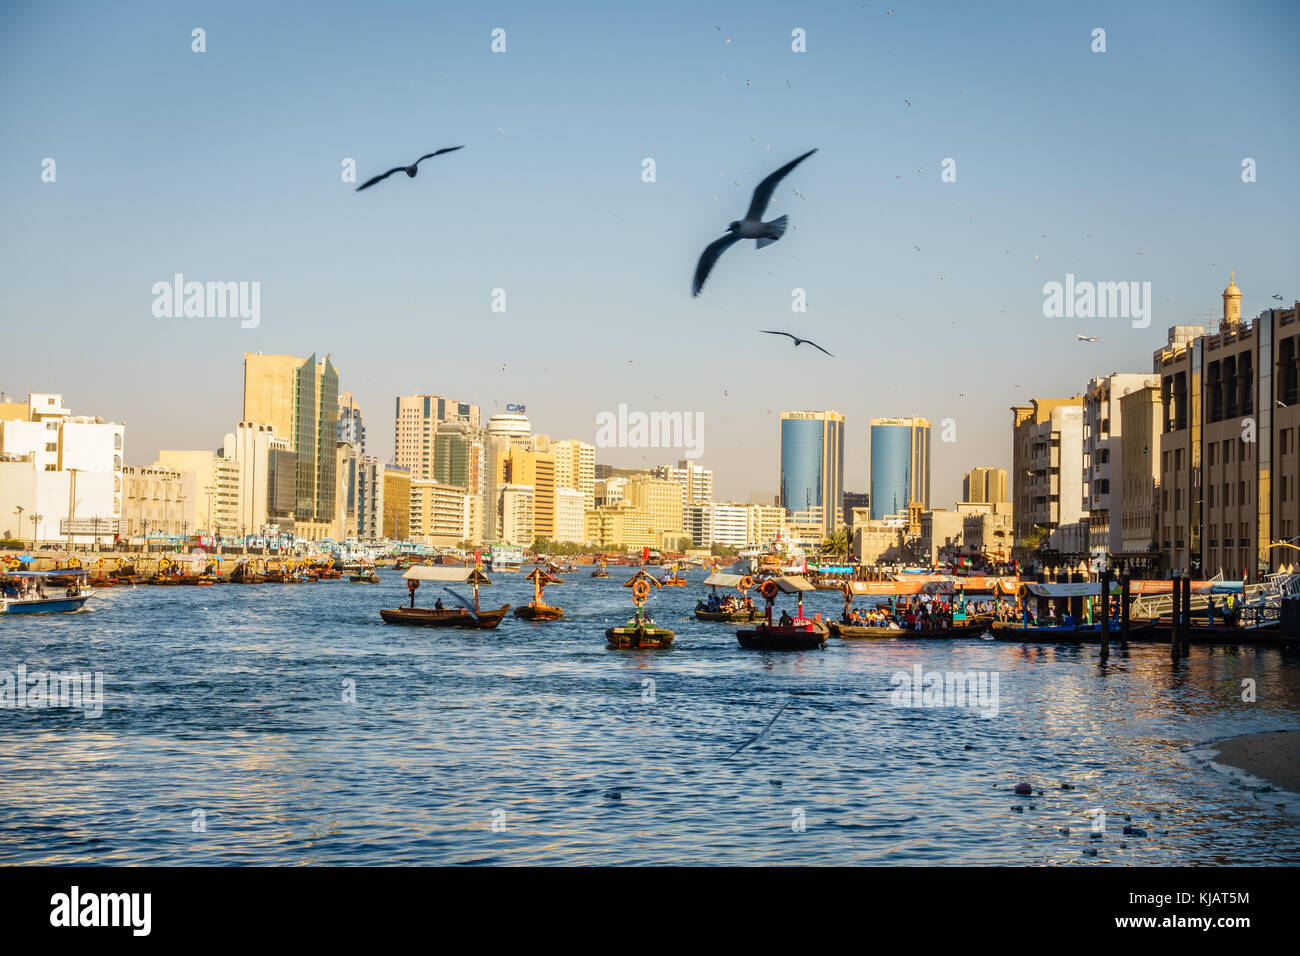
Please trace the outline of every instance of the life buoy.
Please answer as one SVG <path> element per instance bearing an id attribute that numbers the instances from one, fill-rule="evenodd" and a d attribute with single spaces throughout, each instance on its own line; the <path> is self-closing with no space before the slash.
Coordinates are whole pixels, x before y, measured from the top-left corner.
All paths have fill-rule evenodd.
<path id="1" fill-rule="evenodd" d="M 96 569 L 102 569 L 104 566 L 104 559 L 101 557 L 96 560 L 95 565 Z"/>
<path id="2" fill-rule="evenodd" d="M 76 569 L 80 568 L 80 560 L 74 555 L 69 557 L 67 564 L 68 569 Z"/>
<path id="3" fill-rule="evenodd" d="M 842 593 L 844 597 L 851 600 L 853 597 L 853 591 L 851 585 L 846 581 L 841 588 Z"/>
<path id="4" fill-rule="evenodd" d="M 649 585 L 643 580 L 637 580 L 633 585 L 632 589 L 634 597 L 639 601 L 643 601 L 647 598 L 649 591 Z"/>
<path id="5" fill-rule="evenodd" d="M 744 592 L 754 587 L 754 582 L 751 576 L 745 575 L 740 580 L 737 585 L 738 590 Z"/>
<path id="6" fill-rule="evenodd" d="M 12 571 L 18 571 L 21 567 L 21 562 L 15 557 L 9 559 L 8 568 Z"/>
<path id="7" fill-rule="evenodd" d="M 407 583 L 408 589 L 409 591 L 413 592 L 417 589 L 419 582 L 415 579 L 409 579 Z"/>
<path id="8" fill-rule="evenodd" d="M 764 582 L 760 588 L 760 592 L 764 598 L 770 601 L 774 599 L 779 592 L 779 588 L 777 584 L 774 580 L 770 579 Z"/>

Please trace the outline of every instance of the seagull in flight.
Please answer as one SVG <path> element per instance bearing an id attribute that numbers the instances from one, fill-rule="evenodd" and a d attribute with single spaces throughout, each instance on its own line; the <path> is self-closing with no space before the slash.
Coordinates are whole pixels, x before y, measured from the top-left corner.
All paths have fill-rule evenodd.
<path id="1" fill-rule="evenodd" d="M 796 348 L 801 345 L 806 343 L 834 358 L 834 356 L 815 342 L 797 337 L 792 334 L 787 332 L 766 330 L 758 330 L 765 334 L 783 335 L 792 339 Z"/>
<path id="2" fill-rule="evenodd" d="M 710 272 L 723 252 L 733 244 L 744 239 L 755 239 L 757 248 L 761 248 L 778 240 L 786 230 L 788 217 L 784 215 L 775 220 L 764 222 L 762 217 L 779 182 L 806 158 L 818 150 L 814 149 L 801 155 L 762 180 L 754 191 L 745 219 L 731 222 L 728 227 L 728 234 L 708 245 L 699 259 L 693 282 L 692 296 L 698 296 Z"/>
<path id="3" fill-rule="evenodd" d="M 1272 298 L 1279 301 L 1283 301 L 1283 297 L 1279 295 L 1273 293 Z"/>
<path id="4" fill-rule="evenodd" d="M 380 175 L 374 177 L 358 187 L 356 191 L 361 191 L 370 187 L 399 171 L 405 172 L 409 178 L 414 178 L 418 171 L 418 164 L 426 159 L 463 148 L 463 146 L 455 146 L 441 149 L 423 156 L 416 160 L 412 165 L 395 167 Z"/>

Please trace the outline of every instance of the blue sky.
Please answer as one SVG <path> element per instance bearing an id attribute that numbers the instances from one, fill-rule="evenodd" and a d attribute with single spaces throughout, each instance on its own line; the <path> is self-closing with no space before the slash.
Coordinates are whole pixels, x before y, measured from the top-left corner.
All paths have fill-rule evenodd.
<path id="1" fill-rule="evenodd" d="M 328 353 L 364 408 L 372 453 L 391 453 L 393 397 L 422 390 L 480 403 L 487 413 L 525 402 L 537 431 L 594 440 L 596 414 L 619 406 L 705 413 L 704 465 L 715 469 L 719 494 L 775 493 L 781 409 L 834 407 L 847 416 L 845 488 L 865 491 L 868 418 L 914 414 L 957 422 L 956 443 L 934 442 L 934 505 L 952 506 L 963 471 L 977 464 L 1009 465 L 1011 403 L 1077 392 L 1093 374 L 1147 370 L 1167 327 L 1216 313 L 1229 269 L 1236 269 L 1246 315 L 1298 297 L 1297 77 L 1290 66 L 1300 13 L 1295 3 L 920 4 L 827 4 L 512 4 L 6 3 L 0 10 L 0 256 L 6 280 L 0 390 L 63 392 L 74 411 L 126 421 L 128 461 L 149 464 L 160 447 L 216 447 L 240 414 L 243 352 Z M 820 149 L 778 188 L 771 215 L 789 214 L 792 229 L 774 246 L 737 245 L 723 257 L 700 299 L 688 289 L 698 253 L 746 209 L 753 186 L 771 170 L 813 146 Z M 1042 285 L 1068 273 L 1100 281 L 1152 281 L 1156 312 L 1148 330 L 1121 320 L 1044 319 Z M 234 319 L 155 319 L 150 288 L 178 272 L 195 281 L 261 281 L 261 327 L 242 330 Z M 361 179 L 444 145 L 467 146 L 359 195 L 339 179 L 342 159 L 355 158 Z M 757 328 L 791 329 L 826 346 L 836 359 L 757 333 Z M 631 466 L 671 459 L 672 452 L 600 451 L 598 460 Z M 1257 160 L 1258 182 L 1241 182 L 1242 157 Z M 1106 29 L 1107 53 L 1090 52 L 1092 28 Z M 791 289 L 806 289 L 808 312 L 791 312 Z M 507 53 L 489 51 L 494 27 L 506 29 Z M 192 28 L 206 30 L 207 53 L 191 53 Z M 957 182 L 939 181 L 943 158 L 956 159 Z M 41 182 L 42 158 L 56 159 L 57 182 Z M 642 158 L 656 159 L 657 182 L 641 182 Z M 506 289 L 507 312 L 490 311 L 492 289 Z M 807 31 L 807 53 L 791 52 L 793 28 Z"/>

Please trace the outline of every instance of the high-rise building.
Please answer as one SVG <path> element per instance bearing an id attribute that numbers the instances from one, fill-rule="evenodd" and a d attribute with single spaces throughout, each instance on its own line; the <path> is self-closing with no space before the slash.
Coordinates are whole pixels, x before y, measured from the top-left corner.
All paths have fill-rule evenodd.
<path id="1" fill-rule="evenodd" d="M 381 536 L 383 516 L 383 465 L 377 458 L 360 453 L 359 445 L 346 441 L 339 441 L 336 446 L 338 492 L 336 497 L 337 505 L 336 534 L 339 540 L 354 538 L 361 541 L 375 541 Z"/>
<path id="2" fill-rule="evenodd" d="M 819 528 L 823 536 L 840 527 L 843 517 L 843 446 L 844 416 L 832 410 L 818 411 L 784 411 L 781 415 L 780 492 L 779 503 L 791 515 L 791 523 L 807 528 Z"/>
<path id="3" fill-rule="evenodd" d="M 465 422 L 473 429 L 478 429 L 480 422 L 479 406 L 429 394 L 418 394 L 396 398 L 394 464 L 407 469 L 414 478 L 427 479 L 436 478 L 436 436 L 439 426 L 444 423 Z"/>
<path id="4" fill-rule="evenodd" d="M 502 485 L 526 486 L 532 489 L 532 526 L 535 537 L 553 539 L 555 535 L 555 500 L 556 488 L 554 455 L 548 452 L 533 451 L 521 445 L 514 445 L 506 451 L 501 478 Z M 526 545 L 531 545 L 534 539 L 529 539 Z"/>
<path id="5" fill-rule="evenodd" d="M 1006 469 L 980 466 L 972 469 L 963 475 L 962 484 L 963 501 L 973 503 L 996 503 L 1007 502 L 1007 474 Z"/>
<path id="6" fill-rule="evenodd" d="M 1114 373 L 1110 375 L 1091 379 L 1084 394 L 1082 508 L 1088 515 L 1089 539 L 1087 549 L 1090 553 L 1122 551 L 1122 530 L 1119 518 L 1122 508 L 1123 449 L 1119 400 L 1128 392 L 1154 385 L 1156 380 L 1152 375 L 1139 373 Z"/>
<path id="7" fill-rule="evenodd" d="M 1174 326 L 1168 346 L 1155 353 L 1153 366 L 1161 381 L 1160 459 L 1156 525 L 1159 544 L 1168 567 L 1206 576 L 1222 571 L 1225 577 L 1257 580 L 1264 574 L 1296 561 L 1293 549 L 1276 547 L 1300 535 L 1300 457 L 1296 451 L 1300 432 L 1300 301 L 1285 309 L 1265 309 L 1252 321 L 1242 320 L 1242 293 L 1233 276 L 1223 294 L 1223 317 L 1214 335 L 1196 327 Z"/>
<path id="8" fill-rule="evenodd" d="M 274 426 L 278 435 L 291 438 L 295 460 L 295 534 L 310 538 L 328 537 L 333 531 L 336 518 L 336 445 L 338 438 L 338 375 L 328 356 L 318 362 L 314 353 L 305 360 L 288 355 L 264 355 L 260 353 L 245 353 L 243 420 Z"/>
<path id="9" fill-rule="evenodd" d="M 1162 404 L 1159 384 L 1129 390 L 1119 398 L 1123 453 L 1121 468 L 1122 488 L 1120 515 L 1121 551 L 1131 553 L 1149 552 L 1157 540 L 1156 516 L 1160 478 Z"/>
<path id="10" fill-rule="evenodd" d="M 556 459 L 556 487 L 577 489 L 584 495 L 584 509 L 594 508 L 595 450 L 594 445 L 574 439 L 551 442 L 551 449 Z"/>
<path id="11" fill-rule="evenodd" d="M 683 507 L 693 504 L 706 504 L 713 501 L 713 472 L 684 459 L 678 461 L 675 466 L 657 466 L 653 471 L 655 477 L 676 482 L 681 485 Z"/>
<path id="12" fill-rule="evenodd" d="M 411 478 L 408 469 L 393 465 L 386 465 L 383 470 L 383 507 L 382 511 L 383 525 L 382 538 L 394 541 L 409 540 L 411 536 Z"/>
<path id="13" fill-rule="evenodd" d="M 528 485 L 507 484 L 501 486 L 498 521 L 500 530 L 499 539 L 502 544 L 526 548 L 531 546 L 536 537 L 534 511 L 534 488 Z"/>
<path id="14" fill-rule="evenodd" d="M 469 501 L 465 487 L 441 484 L 431 479 L 411 479 L 409 484 L 410 494 L 409 514 L 410 518 L 410 539 L 430 545 L 446 547 L 454 546 L 468 538 L 469 524 Z"/>
<path id="15" fill-rule="evenodd" d="M 648 513 L 651 517 L 650 531 L 661 533 L 682 533 L 683 509 L 679 481 L 647 477 L 629 479 L 624 489 L 623 498 L 635 507 Z"/>
<path id="16" fill-rule="evenodd" d="M 1028 405 L 1013 406 L 1013 507 L 1016 544 L 1021 545 L 1030 537 L 1035 527 L 1041 527 L 1054 538 L 1052 544 L 1057 550 L 1077 551 L 1082 542 L 1062 541 L 1057 531 L 1077 524 L 1086 516 L 1082 509 L 1083 400 L 1081 394 L 1065 399 L 1032 399 Z"/>
<path id="17" fill-rule="evenodd" d="M 907 514 L 910 509 L 928 510 L 930 506 L 930 448 L 931 422 L 922 418 L 875 418 L 870 420 L 870 516 L 874 521 L 893 516 Z"/>
<path id="18" fill-rule="evenodd" d="M 235 494 L 234 513 L 229 522 L 217 530 L 229 535 L 258 534 L 267 523 L 287 524 L 286 531 L 294 529 L 291 520 L 293 507 L 291 496 L 284 511 L 272 523 L 270 498 L 272 483 L 271 470 L 272 456 L 277 453 L 288 456 L 286 466 L 296 472 L 290 439 L 277 434 L 273 425 L 241 421 L 236 424 L 234 432 L 226 434 L 219 456 L 231 459 L 237 468 L 238 478 Z"/>
<path id="19" fill-rule="evenodd" d="M 348 442 L 356 446 L 362 455 L 366 453 L 366 434 L 363 422 L 361 408 L 356 402 L 351 392 L 344 392 L 338 396 L 339 411 L 338 428 L 338 440 Z"/>
<path id="20" fill-rule="evenodd" d="M 575 488 L 563 487 L 556 489 L 555 506 L 555 532 L 553 538 L 556 542 L 573 543 L 581 543 L 585 542 L 585 521 L 586 503 L 584 493 Z"/>

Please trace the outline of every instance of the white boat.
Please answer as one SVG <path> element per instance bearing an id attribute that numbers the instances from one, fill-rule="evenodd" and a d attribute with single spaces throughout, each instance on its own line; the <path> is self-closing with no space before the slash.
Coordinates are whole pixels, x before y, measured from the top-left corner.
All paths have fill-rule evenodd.
<path id="1" fill-rule="evenodd" d="M 0 572 L 0 614 L 72 612 L 80 610 L 94 592 L 86 585 L 87 570 L 68 569 L 51 571 L 22 571 Z M 49 578 L 71 577 L 75 580 L 69 585 L 45 585 Z"/>
<path id="2" fill-rule="evenodd" d="M 485 562 L 489 570 L 500 572 L 519 571 L 523 562 L 523 554 L 521 549 L 504 546 L 492 546 Z"/>

